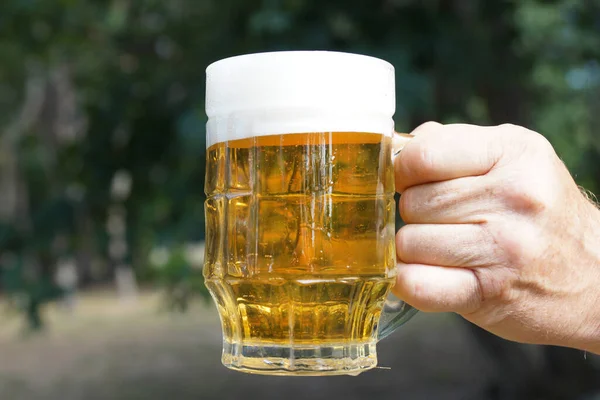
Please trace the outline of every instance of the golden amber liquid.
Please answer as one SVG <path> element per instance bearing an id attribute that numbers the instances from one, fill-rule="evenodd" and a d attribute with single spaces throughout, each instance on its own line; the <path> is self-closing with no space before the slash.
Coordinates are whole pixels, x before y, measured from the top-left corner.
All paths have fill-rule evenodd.
<path id="1" fill-rule="evenodd" d="M 208 148 L 206 187 L 206 257 L 204 271 L 207 285 L 219 309 L 225 342 L 256 346 L 294 346 L 357 343 L 374 343 L 379 315 L 392 282 L 395 263 L 394 236 L 395 209 L 391 157 L 391 138 L 380 134 L 335 132 L 264 136 L 218 143 Z"/>

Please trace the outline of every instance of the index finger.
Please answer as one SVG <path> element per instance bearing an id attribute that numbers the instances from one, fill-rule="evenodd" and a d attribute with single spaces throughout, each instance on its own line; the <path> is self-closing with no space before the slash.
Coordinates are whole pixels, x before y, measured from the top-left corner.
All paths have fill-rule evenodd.
<path id="1" fill-rule="evenodd" d="M 495 127 L 482 127 L 473 125 L 461 124 L 444 125 L 433 122 L 429 122 L 420 126 L 413 131 L 415 137 L 407 144 L 394 161 L 396 191 L 400 193 L 411 186 L 454 179 L 462 177 L 483 175 L 490 171 L 499 160 L 502 152 L 502 148 L 498 140 L 499 134 Z"/>

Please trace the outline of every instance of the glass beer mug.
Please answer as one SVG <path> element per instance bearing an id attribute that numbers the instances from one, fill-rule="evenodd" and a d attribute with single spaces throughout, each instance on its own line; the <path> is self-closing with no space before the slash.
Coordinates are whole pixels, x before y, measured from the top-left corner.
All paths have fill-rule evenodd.
<path id="1" fill-rule="evenodd" d="M 204 271 L 206 283 L 218 308 L 223 330 L 223 365 L 244 372 L 279 375 L 317 375 L 356 374 L 376 366 L 376 343 L 410 318 L 416 311 L 401 301 L 387 298 L 395 279 L 395 216 L 393 154 L 407 140 L 394 133 L 392 116 L 395 110 L 395 83 L 393 66 L 383 60 L 355 54 L 313 51 L 264 53 L 233 57 L 216 62 L 207 68 L 206 111 L 209 118 L 207 125 L 206 211 L 206 253 Z"/>

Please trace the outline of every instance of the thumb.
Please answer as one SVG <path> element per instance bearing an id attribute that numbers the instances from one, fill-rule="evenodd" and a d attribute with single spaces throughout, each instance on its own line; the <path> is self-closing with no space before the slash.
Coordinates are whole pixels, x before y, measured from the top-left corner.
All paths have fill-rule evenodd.
<path id="1" fill-rule="evenodd" d="M 447 312 L 468 313 L 475 311 L 481 303 L 481 291 L 478 279 L 474 271 L 467 268 L 457 268 L 415 264 L 407 264 L 399 263 L 397 267 L 397 279 L 392 291 L 396 296 L 419 310 L 427 312 Z"/>

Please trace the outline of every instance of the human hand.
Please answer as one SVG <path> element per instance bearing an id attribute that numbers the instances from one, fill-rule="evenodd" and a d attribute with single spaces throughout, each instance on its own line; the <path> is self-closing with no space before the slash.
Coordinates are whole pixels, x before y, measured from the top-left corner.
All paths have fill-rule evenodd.
<path id="1" fill-rule="evenodd" d="M 398 278 L 393 290 L 397 296 L 422 311 L 455 312 L 481 327 L 504 338 L 521 342 L 567 346 L 600 353 L 600 211 L 583 195 L 547 140 L 537 133 L 518 126 L 479 127 L 470 125 L 426 123 L 412 132 L 416 135 L 395 160 L 396 189 L 400 194 L 400 214 L 407 224 L 397 233 Z"/>

